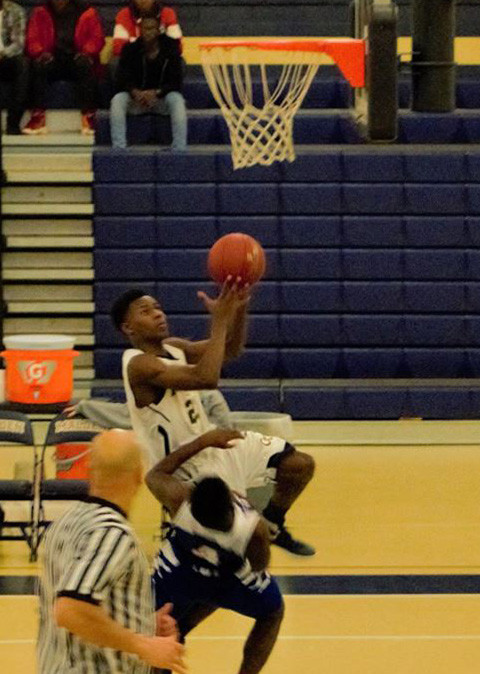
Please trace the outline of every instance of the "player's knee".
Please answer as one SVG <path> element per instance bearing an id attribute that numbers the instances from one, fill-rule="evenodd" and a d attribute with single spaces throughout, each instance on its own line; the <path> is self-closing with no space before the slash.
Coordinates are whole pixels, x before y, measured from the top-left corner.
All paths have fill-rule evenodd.
<path id="1" fill-rule="evenodd" d="M 268 623 L 272 626 L 278 627 L 282 622 L 284 617 L 285 611 L 285 604 L 282 598 L 279 606 L 264 616 L 263 615 L 263 620 Z"/>
<path id="2" fill-rule="evenodd" d="M 310 481 L 313 476 L 315 468 L 315 463 L 313 458 L 308 454 L 307 454 L 294 449 L 287 454 L 282 462 L 280 463 L 279 470 L 284 473 L 288 473 L 289 479 L 295 480 L 296 479 L 305 482 Z"/>

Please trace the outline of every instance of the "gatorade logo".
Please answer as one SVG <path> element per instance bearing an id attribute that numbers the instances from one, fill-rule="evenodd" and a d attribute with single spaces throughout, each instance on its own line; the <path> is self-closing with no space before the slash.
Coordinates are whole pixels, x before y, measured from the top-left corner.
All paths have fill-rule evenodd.
<path id="1" fill-rule="evenodd" d="M 18 366 L 21 376 L 25 383 L 32 385 L 42 385 L 48 383 L 57 367 L 57 363 L 54 361 L 19 361 Z"/>

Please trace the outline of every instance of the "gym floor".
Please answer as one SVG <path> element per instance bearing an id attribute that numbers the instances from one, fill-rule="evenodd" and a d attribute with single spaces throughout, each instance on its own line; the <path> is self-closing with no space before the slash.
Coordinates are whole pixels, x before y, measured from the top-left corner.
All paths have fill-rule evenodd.
<path id="1" fill-rule="evenodd" d="M 480 453 L 477 440 L 480 436 L 480 422 L 426 422 L 411 420 L 394 422 L 311 422 L 295 425 L 295 438 L 317 461 L 316 477 L 290 513 L 289 523 L 295 534 L 317 545 L 317 556 L 301 559 L 273 547 L 272 572 L 278 576 L 285 593 L 286 615 L 278 643 L 264 671 L 268 674 L 283 674 L 291 670 L 312 674 L 322 670 L 331 674 L 412 674 L 476 674 L 480 652 Z M 29 674 L 35 672 L 35 640 L 37 624 L 37 600 L 32 592 L 42 563 L 29 564 L 26 544 L 4 542 L 0 544 L 0 661 L 5 674 Z M 191 673 L 235 674 L 238 669 L 243 642 L 251 621 L 228 612 L 219 611 L 192 634 L 187 643 Z M 150 555 L 155 551 L 160 508 L 146 490 L 142 490 L 131 518 Z M 18 450 L 8 449 L 1 453 L 0 474 L 8 477 L 20 456 Z"/>

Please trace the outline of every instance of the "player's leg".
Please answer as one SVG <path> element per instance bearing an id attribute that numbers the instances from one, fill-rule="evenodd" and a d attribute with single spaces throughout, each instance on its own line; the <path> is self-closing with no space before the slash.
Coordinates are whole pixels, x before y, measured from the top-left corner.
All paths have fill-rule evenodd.
<path id="1" fill-rule="evenodd" d="M 268 615 L 261 618 L 257 618 L 244 646 L 243 660 L 238 674 L 256 674 L 261 671 L 268 659 L 276 642 L 280 628 L 284 613 L 283 607 L 276 612 Z"/>
<path id="2" fill-rule="evenodd" d="M 242 662 L 239 669 L 239 674 L 256 674 L 261 671 L 268 659 L 276 642 L 284 614 L 284 603 L 277 582 L 266 572 L 254 574 L 254 580 L 246 585 L 236 578 L 232 581 L 230 589 L 224 592 L 220 602 L 220 607 L 229 609 L 246 616 L 254 618 L 255 622 L 248 636 L 244 646 Z"/>
<path id="3" fill-rule="evenodd" d="M 285 526 L 286 513 L 303 491 L 312 478 L 315 470 L 315 463 L 311 456 L 297 450 L 291 445 L 287 443 L 283 452 L 272 457 L 269 465 L 275 464 L 276 470 L 274 491 L 270 501 L 262 513 L 270 526 L 273 543 L 295 554 L 307 556 L 315 553 L 315 549 L 309 545 L 293 538 Z"/>
<path id="4" fill-rule="evenodd" d="M 236 487 L 231 483 L 241 479 L 247 488 L 260 487 L 273 482 L 274 488 L 272 498 L 262 513 L 269 524 L 273 543 L 295 554 L 306 556 L 315 554 L 315 550 L 312 546 L 294 539 L 286 528 L 285 523 L 286 513 L 303 491 L 313 477 L 315 466 L 313 458 L 309 455 L 299 451 L 292 445 L 281 438 L 266 436 L 253 432 L 246 432 L 243 440 L 235 442 L 235 447 L 227 452 L 223 452 L 224 461 L 229 463 L 226 469 L 230 476 L 226 481 L 232 488 Z"/>

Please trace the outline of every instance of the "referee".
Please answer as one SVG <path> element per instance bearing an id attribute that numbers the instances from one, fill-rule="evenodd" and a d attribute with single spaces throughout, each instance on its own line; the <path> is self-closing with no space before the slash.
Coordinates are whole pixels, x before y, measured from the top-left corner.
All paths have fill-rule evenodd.
<path id="1" fill-rule="evenodd" d="M 169 607 L 163 607 L 158 620 L 163 636 L 155 636 L 155 618 L 149 565 L 128 519 L 128 514 L 141 483 L 143 473 L 139 447 L 131 431 L 110 430 L 98 435 L 93 442 L 91 457 L 90 496 L 72 507 L 49 528 L 46 536 L 44 573 L 40 593 L 40 626 L 37 651 L 40 674 L 147 674 L 154 667 L 170 669 L 181 674 L 187 672 L 183 660 L 183 646 L 177 642 L 175 621 L 168 615 Z"/>

